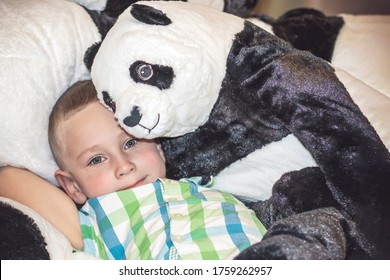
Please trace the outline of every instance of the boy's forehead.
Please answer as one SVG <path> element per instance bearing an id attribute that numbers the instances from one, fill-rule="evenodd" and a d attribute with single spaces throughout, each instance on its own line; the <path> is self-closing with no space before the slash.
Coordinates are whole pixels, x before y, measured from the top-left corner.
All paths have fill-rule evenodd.
<path id="1" fill-rule="evenodd" d="M 106 119 L 111 121 L 111 120 L 115 121 L 116 124 L 117 122 L 113 113 L 102 105 L 99 101 L 96 101 L 89 103 L 80 109 L 74 112 L 66 119 L 71 121 L 71 122 L 75 120 L 80 121 L 89 121 L 94 122 L 92 121 L 96 120 L 96 127 L 99 124 L 97 120 Z"/>
<path id="2" fill-rule="evenodd" d="M 79 133 L 93 137 L 93 135 L 103 133 L 107 130 L 107 133 L 112 133 L 112 130 L 120 130 L 120 134 L 127 137 L 136 138 L 121 127 L 114 115 L 114 113 L 108 109 L 102 104 L 97 100 L 96 102 L 92 102 L 83 107 L 82 109 L 75 112 L 62 123 L 62 128 L 59 130 L 61 134 L 62 138 L 67 138 L 71 135 L 75 135 L 71 132 L 73 132 L 77 129 Z M 150 143 L 158 144 L 158 141 L 155 139 L 147 140 L 142 139 L 142 141 L 146 141 Z"/>

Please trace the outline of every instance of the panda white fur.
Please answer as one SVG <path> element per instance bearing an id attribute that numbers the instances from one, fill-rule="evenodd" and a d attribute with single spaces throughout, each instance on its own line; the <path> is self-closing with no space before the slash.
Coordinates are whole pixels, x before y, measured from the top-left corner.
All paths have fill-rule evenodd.
<path id="1" fill-rule="evenodd" d="M 168 162 L 168 176 L 175 178 L 196 175 L 216 175 L 217 185 L 220 177 L 227 191 L 244 193 L 249 182 L 242 179 L 242 173 L 237 173 L 238 182 L 224 175 L 227 168 L 242 168 L 239 161 L 255 158 L 258 177 L 248 179 L 269 178 L 269 183 L 254 181 L 254 187 L 264 184 L 268 191 L 263 198 L 269 195 L 272 185 L 274 194 L 267 202 L 288 207 L 288 215 L 331 205 L 356 222 L 357 230 L 349 225 L 346 235 L 355 237 L 347 252 L 359 248 L 358 257 L 382 258 L 389 256 L 390 243 L 382 235 L 390 221 L 390 215 L 386 209 L 389 202 L 390 155 L 374 130 L 352 100 L 330 66 L 323 60 L 308 53 L 293 49 L 290 45 L 243 19 L 200 6 L 177 2 L 137 2 L 120 16 L 101 44 L 93 62 L 91 74 L 102 102 L 114 112 L 121 126 L 131 134 L 140 138 L 153 138 L 164 137 L 162 144 Z M 298 192 L 285 201 L 274 197 L 276 184 L 283 191 L 301 187 L 314 189 L 313 193 Z M 315 201 L 326 192 L 332 193 L 326 203 Z M 281 165 L 289 166 L 284 170 L 278 170 Z M 272 167 L 261 170 L 266 164 Z"/>

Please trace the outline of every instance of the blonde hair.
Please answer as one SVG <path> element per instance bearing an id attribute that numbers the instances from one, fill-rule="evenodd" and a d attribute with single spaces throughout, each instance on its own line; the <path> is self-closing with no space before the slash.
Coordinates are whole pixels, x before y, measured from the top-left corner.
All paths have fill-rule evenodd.
<path id="1" fill-rule="evenodd" d="M 62 160 L 62 156 L 64 151 L 65 145 L 61 135 L 62 125 L 67 119 L 90 104 L 98 101 L 96 89 L 90 80 L 77 82 L 67 89 L 57 101 L 53 108 L 49 119 L 48 136 L 50 147 L 57 165 L 62 169 L 64 168 L 64 164 Z"/>

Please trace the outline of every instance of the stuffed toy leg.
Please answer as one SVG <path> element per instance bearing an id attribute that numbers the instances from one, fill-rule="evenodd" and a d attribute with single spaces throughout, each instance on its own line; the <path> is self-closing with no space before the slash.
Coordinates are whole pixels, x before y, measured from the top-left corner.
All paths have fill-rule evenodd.
<path id="1" fill-rule="evenodd" d="M 360 248 L 366 244 L 359 244 L 350 241 L 361 240 L 354 223 L 339 212 L 334 208 L 320 208 L 311 211 L 300 213 L 275 222 L 260 242 L 250 247 L 239 254 L 235 259 L 334 259 L 344 259 L 352 254 L 348 250 Z M 353 251 L 354 258 L 363 258 L 367 257 L 362 250 L 363 255 L 358 255 Z"/>
<path id="2" fill-rule="evenodd" d="M 0 197 L 0 222 L 1 226 L 0 233 L 0 259 L 3 260 L 74 260 L 82 259 L 97 260 L 97 258 L 84 252 L 75 252 L 68 240 L 52 225 L 36 212 L 29 208 L 13 200 L 2 197 Z"/>
<path id="3" fill-rule="evenodd" d="M 370 258 L 368 246 L 356 229 L 356 224 L 351 220 L 347 218 L 337 210 L 338 204 L 327 189 L 325 178 L 318 167 L 310 167 L 299 171 L 286 173 L 274 186 L 272 196 L 264 201 L 250 202 L 246 204 L 256 212 L 258 217 L 269 230 L 261 242 L 243 252 L 236 258 L 243 259 L 254 259 L 259 258 L 270 259 L 359 259 Z"/>

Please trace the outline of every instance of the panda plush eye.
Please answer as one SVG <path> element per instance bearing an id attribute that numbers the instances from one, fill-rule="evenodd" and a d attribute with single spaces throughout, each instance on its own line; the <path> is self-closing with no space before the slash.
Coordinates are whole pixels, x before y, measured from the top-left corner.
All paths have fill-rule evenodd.
<path id="1" fill-rule="evenodd" d="M 144 61 L 136 61 L 129 66 L 130 77 L 137 83 L 141 83 L 156 87 L 161 90 L 168 89 L 171 85 L 175 76 L 172 67 L 164 65 L 155 64 L 151 64 Z"/>
<path id="2" fill-rule="evenodd" d="M 145 81 L 149 80 L 153 75 L 153 69 L 151 65 L 147 64 L 141 64 L 137 66 L 136 69 L 137 74 L 140 80 Z"/>

